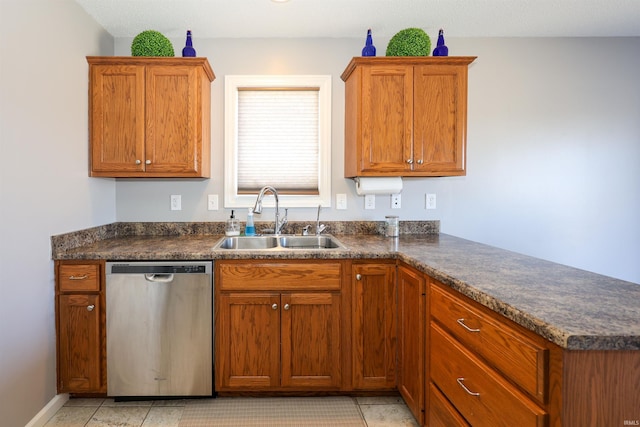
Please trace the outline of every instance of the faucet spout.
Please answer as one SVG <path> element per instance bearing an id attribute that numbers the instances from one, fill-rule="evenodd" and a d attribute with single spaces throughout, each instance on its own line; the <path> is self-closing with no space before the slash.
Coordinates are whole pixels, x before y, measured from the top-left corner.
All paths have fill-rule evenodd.
<path id="1" fill-rule="evenodd" d="M 264 186 L 260 191 L 258 196 L 254 205 L 253 212 L 257 214 L 262 214 L 262 201 L 267 192 L 269 192 L 274 195 L 275 201 L 275 215 L 274 234 L 279 235 L 283 226 L 287 223 L 287 217 L 286 212 L 284 218 L 280 221 L 279 214 L 279 199 L 277 190 L 271 186 Z"/>

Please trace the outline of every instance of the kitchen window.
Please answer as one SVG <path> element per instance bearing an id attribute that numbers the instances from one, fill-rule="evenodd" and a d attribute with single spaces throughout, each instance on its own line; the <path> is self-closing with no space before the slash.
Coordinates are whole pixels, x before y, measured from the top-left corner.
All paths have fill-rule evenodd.
<path id="1" fill-rule="evenodd" d="M 231 75 L 225 77 L 225 208 L 252 207 L 261 188 L 267 184 L 278 189 L 280 207 L 314 207 L 321 205 L 327 208 L 331 203 L 331 75 L 294 75 L 248 76 Z M 273 206 L 273 198 L 266 197 L 264 206 Z"/>

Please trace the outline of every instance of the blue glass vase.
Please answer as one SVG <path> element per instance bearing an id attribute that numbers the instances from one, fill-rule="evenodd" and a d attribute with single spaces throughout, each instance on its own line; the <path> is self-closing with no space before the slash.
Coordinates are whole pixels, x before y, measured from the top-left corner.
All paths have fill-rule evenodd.
<path id="1" fill-rule="evenodd" d="M 186 44 L 182 51 L 182 56 L 185 57 L 196 57 L 196 52 L 192 45 L 192 39 L 191 32 L 189 29 L 187 32 L 186 40 Z"/>
<path id="2" fill-rule="evenodd" d="M 363 57 L 370 56 L 376 56 L 376 49 L 372 42 L 371 29 L 368 29 L 367 33 L 366 42 L 364 47 L 362 50 L 362 55 Z"/>
<path id="3" fill-rule="evenodd" d="M 440 28 L 437 43 L 437 47 L 435 48 L 433 52 L 433 56 L 448 56 L 448 48 L 445 44 L 443 32 L 442 28 L 441 30 Z"/>

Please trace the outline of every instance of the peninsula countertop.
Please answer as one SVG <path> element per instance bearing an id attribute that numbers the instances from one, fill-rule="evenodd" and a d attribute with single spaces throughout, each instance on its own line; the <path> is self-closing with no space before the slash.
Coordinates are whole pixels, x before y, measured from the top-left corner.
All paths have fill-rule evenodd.
<path id="1" fill-rule="evenodd" d="M 126 235 L 113 236 L 108 231 L 85 242 L 81 233 L 75 237 L 75 245 L 61 245 L 52 237 L 53 258 L 58 260 L 83 259 L 123 260 L 282 259 L 399 259 L 565 349 L 572 350 L 640 350 L 640 285 L 543 260 L 444 234 L 402 234 L 397 238 L 388 238 L 378 234 L 333 234 L 345 245 L 347 249 L 315 250 L 242 251 L 214 250 L 214 246 L 224 235 L 214 234 Z"/>

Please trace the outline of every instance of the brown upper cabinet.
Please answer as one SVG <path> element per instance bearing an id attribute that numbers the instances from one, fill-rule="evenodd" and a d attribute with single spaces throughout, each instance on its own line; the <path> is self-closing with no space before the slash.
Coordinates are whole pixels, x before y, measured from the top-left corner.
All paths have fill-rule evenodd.
<path id="1" fill-rule="evenodd" d="M 89 64 L 89 127 L 90 149 L 90 177 L 169 177 L 210 178 L 210 86 L 215 76 L 206 58 L 107 57 L 86 57 Z"/>
<path id="2" fill-rule="evenodd" d="M 345 84 L 345 177 L 372 176 L 453 176 L 466 174 L 466 126 L 468 65 L 474 61 L 476 57 L 354 57 L 341 76 Z"/>

